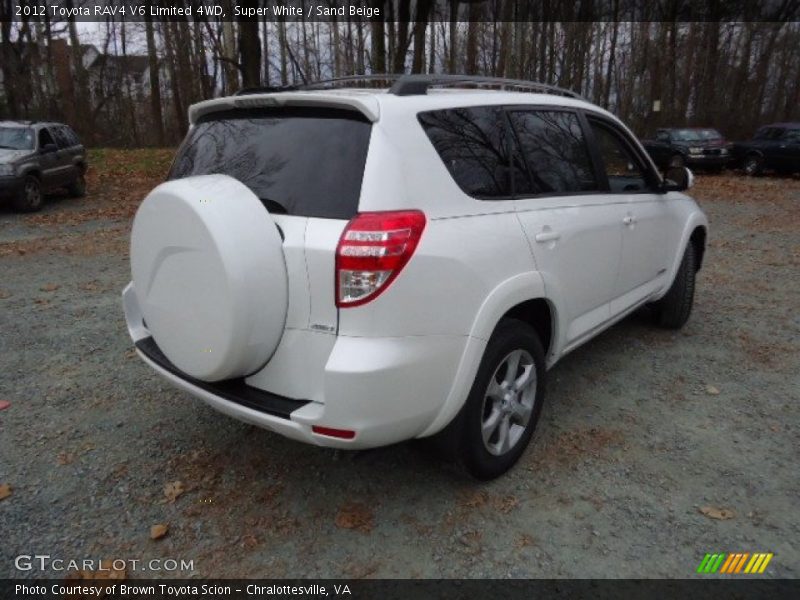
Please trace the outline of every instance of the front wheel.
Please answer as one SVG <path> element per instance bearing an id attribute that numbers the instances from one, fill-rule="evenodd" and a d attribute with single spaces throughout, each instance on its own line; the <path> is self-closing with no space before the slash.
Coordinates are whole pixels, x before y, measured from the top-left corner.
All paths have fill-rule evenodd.
<path id="1" fill-rule="evenodd" d="M 516 463 L 529 443 L 539 418 L 544 400 L 546 374 L 544 352 L 536 331 L 524 322 L 505 318 L 498 326 L 488 344 L 470 393 L 460 416 L 460 457 L 469 473 L 478 479 L 487 480 L 500 476 Z"/>
<path id="2" fill-rule="evenodd" d="M 34 212 L 40 210 L 43 204 L 43 196 L 40 182 L 38 178 L 33 175 L 28 175 L 24 181 L 22 189 L 15 199 L 14 206 L 18 211 L 25 212 Z"/>
<path id="3" fill-rule="evenodd" d="M 756 155 L 749 155 L 745 160 L 743 167 L 745 173 L 749 176 L 756 176 L 762 173 L 763 167 L 763 160 L 760 156 Z"/>
<path id="4" fill-rule="evenodd" d="M 85 176 L 83 172 L 79 172 L 75 179 L 68 187 L 68 192 L 71 197 L 79 198 L 85 196 L 86 192 L 86 187 Z"/>
<path id="5" fill-rule="evenodd" d="M 696 271 L 696 256 L 694 244 L 690 241 L 687 246 L 674 281 L 666 295 L 652 305 L 655 321 L 659 326 L 670 329 L 679 329 L 688 321 L 693 305 Z"/>

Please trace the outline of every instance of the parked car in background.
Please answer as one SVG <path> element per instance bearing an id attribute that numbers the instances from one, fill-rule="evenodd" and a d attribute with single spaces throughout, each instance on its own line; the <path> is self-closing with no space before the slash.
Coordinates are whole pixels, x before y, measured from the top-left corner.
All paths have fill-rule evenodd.
<path id="1" fill-rule="evenodd" d="M 754 176 L 761 174 L 765 170 L 774 170 L 780 173 L 789 174 L 800 171 L 800 121 L 791 123 L 777 123 L 760 127 L 756 132 L 752 140 L 745 142 L 737 142 L 733 147 L 733 155 L 736 165 L 742 168 L 747 175 Z"/>
<path id="2" fill-rule="evenodd" d="M 0 198 L 10 199 L 15 209 L 24 212 L 38 211 L 42 206 L 44 194 L 57 188 L 66 188 L 70 195 L 77 197 L 85 195 L 85 176 L 87 165 L 86 152 L 78 137 L 72 129 L 64 124 L 27 121 L 0 121 Z"/>
<path id="3" fill-rule="evenodd" d="M 508 79 L 405 75 L 388 90 L 302 88 L 278 92 L 269 89 L 195 104 L 189 110 L 191 126 L 167 180 L 146 196 L 135 217 L 131 237 L 132 282 L 122 293 L 129 333 L 141 358 L 165 379 L 225 414 L 307 443 L 346 449 L 368 448 L 434 435 L 479 479 L 498 477 L 518 460 L 530 440 L 542 407 L 547 369 L 565 355 L 638 308 L 649 304 L 658 325 L 678 329 L 688 320 L 705 247 L 707 218 L 685 191 L 693 178 L 683 166 L 663 179 L 629 130 L 615 116 L 567 91 L 531 82 L 509 82 L 532 92 L 436 88 L 438 84 L 506 86 Z"/>
<path id="4" fill-rule="evenodd" d="M 730 157 L 730 146 L 718 130 L 711 128 L 663 128 L 657 130 L 655 140 L 642 140 L 643 145 L 653 160 L 659 168 L 664 169 L 685 166 L 713 171 L 719 171 L 728 164 Z"/>

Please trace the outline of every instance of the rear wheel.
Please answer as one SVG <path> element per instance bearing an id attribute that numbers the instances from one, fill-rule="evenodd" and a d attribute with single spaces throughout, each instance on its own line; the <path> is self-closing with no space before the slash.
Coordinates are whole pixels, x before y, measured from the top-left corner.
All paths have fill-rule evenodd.
<path id="1" fill-rule="evenodd" d="M 670 329 L 679 329 L 688 321 L 693 305 L 696 270 L 696 256 L 694 244 L 689 241 L 674 281 L 666 295 L 651 306 L 657 324 L 662 327 Z"/>
<path id="2" fill-rule="evenodd" d="M 752 154 L 746 157 L 743 166 L 744 171 L 747 175 L 752 176 L 756 176 L 762 173 L 763 167 L 763 160 L 760 156 Z"/>
<path id="3" fill-rule="evenodd" d="M 15 209 L 22 212 L 34 212 L 40 210 L 43 204 L 43 196 L 39 179 L 33 175 L 28 175 L 24 181 L 22 189 L 19 193 L 14 202 Z"/>
<path id="4" fill-rule="evenodd" d="M 86 192 L 86 188 L 85 175 L 83 171 L 80 171 L 77 176 L 73 183 L 68 186 L 68 192 L 70 196 L 75 197 L 81 197 L 85 196 Z"/>
<path id="5" fill-rule="evenodd" d="M 539 418 L 544 400 L 546 370 L 543 350 L 535 330 L 525 323 L 514 319 L 504 319 L 498 326 L 488 344 L 469 396 L 457 422 L 459 431 L 459 455 L 469 473 L 478 479 L 487 480 L 500 476 L 516 463 L 529 443 Z"/>

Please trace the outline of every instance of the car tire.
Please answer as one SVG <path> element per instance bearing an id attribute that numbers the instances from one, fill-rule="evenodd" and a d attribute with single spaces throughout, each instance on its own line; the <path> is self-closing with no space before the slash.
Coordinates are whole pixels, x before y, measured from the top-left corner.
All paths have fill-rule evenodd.
<path id="1" fill-rule="evenodd" d="M 528 446 L 540 416 L 545 394 L 546 372 L 544 352 L 536 331 L 526 323 L 512 319 L 504 319 L 499 324 L 489 341 L 471 390 L 464 407 L 455 422 L 459 440 L 459 457 L 468 472 L 480 481 L 494 479 L 509 470 L 518 460 Z"/>
<path id="2" fill-rule="evenodd" d="M 70 196 L 76 198 L 84 197 L 86 193 L 86 189 L 85 174 L 81 171 L 73 182 L 69 185 L 67 189 Z"/>
<path id="3" fill-rule="evenodd" d="M 35 212 L 41 209 L 43 204 L 43 195 L 39 179 L 33 175 L 26 176 L 21 190 L 14 201 L 14 207 L 17 211 L 24 212 Z"/>
<path id="4" fill-rule="evenodd" d="M 676 168 L 680 168 L 685 166 L 685 161 L 684 157 L 680 154 L 675 154 L 670 157 L 668 164 L 668 169 Z"/>
<path id="5" fill-rule="evenodd" d="M 757 176 L 761 174 L 763 169 L 763 158 L 755 154 L 753 154 L 746 157 L 744 162 L 743 167 L 744 172 L 749 176 Z"/>
<path id="6" fill-rule="evenodd" d="M 672 285 L 665 296 L 651 305 L 657 325 L 669 329 L 679 329 L 688 321 L 693 306 L 696 272 L 696 251 L 693 243 L 689 242 L 687 246 L 677 273 Z"/>

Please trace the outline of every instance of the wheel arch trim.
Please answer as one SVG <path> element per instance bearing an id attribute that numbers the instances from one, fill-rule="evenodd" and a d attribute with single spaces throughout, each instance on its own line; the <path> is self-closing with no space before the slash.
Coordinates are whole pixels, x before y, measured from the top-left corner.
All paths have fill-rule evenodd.
<path id="1" fill-rule="evenodd" d="M 418 437 L 426 437 L 434 434 L 446 427 L 463 407 L 472 386 L 489 339 L 501 319 L 510 311 L 521 304 L 533 300 L 542 299 L 548 303 L 551 313 L 551 338 L 550 351 L 556 346 L 560 329 L 557 308 L 545 292 L 544 280 L 538 272 L 531 271 L 514 276 L 502 282 L 491 291 L 482 304 L 474 321 L 451 388 L 438 413 L 431 423 Z"/>

